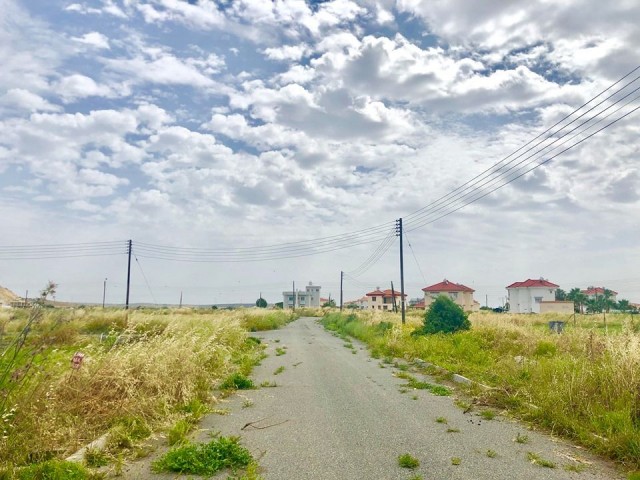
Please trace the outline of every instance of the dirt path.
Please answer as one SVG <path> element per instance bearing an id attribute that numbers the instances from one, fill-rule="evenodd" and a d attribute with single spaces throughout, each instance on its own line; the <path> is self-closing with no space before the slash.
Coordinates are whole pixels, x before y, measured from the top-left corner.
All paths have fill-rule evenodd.
<path id="1" fill-rule="evenodd" d="M 397 369 L 370 358 L 366 350 L 353 341 L 355 349 L 346 348 L 344 341 L 327 333 L 312 318 L 303 318 L 281 330 L 261 333 L 269 355 L 255 371 L 253 376 L 256 383 L 275 382 L 277 387 L 241 392 L 218 407 L 230 410 L 229 416 L 211 415 L 205 418 L 194 440 L 207 441 L 211 432 L 220 432 L 224 435 L 238 435 L 258 460 L 265 480 L 334 479 L 477 479 L 623 479 L 612 467 L 570 444 L 533 431 L 518 423 L 499 416 L 492 420 L 485 420 L 476 411 L 466 413 L 454 403 L 454 397 L 435 396 L 426 390 L 399 391 L 407 381 L 393 376 Z M 124 478 L 176 478 L 175 475 L 150 475 L 147 460 L 127 467 Z M 408 453 L 420 460 L 420 466 L 412 471 L 398 467 L 398 455 Z M 547 468 L 531 462 L 530 454 L 554 463 L 556 468 Z M 528 443 L 518 443 L 513 440 L 519 435 L 528 437 Z M 583 470 L 579 473 L 565 469 L 575 467 Z M 276 348 L 284 349 L 285 354 L 276 355 Z M 285 367 L 281 373 L 274 374 L 279 367 Z M 436 422 L 440 416 L 446 423 Z"/>

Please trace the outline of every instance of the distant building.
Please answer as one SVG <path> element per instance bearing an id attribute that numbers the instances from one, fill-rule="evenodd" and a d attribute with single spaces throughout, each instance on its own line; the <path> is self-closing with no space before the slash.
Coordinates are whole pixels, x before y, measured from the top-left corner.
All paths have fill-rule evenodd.
<path id="1" fill-rule="evenodd" d="M 448 297 L 455 303 L 466 311 L 475 311 L 479 310 L 479 303 L 473 299 L 473 294 L 475 290 L 464 285 L 451 282 L 445 279 L 442 282 L 423 288 L 424 296 L 424 302 L 423 304 L 425 309 L 429 307 L 437 297 L 443 295 Z"/>
<path id="2" fill-rule="evenodd" d="M 510 311 L 514 313 L 541 313 L 541 302 L 555 302 L 555 291 L 559 286 L 542 278 L 536 280 L 528 279 L 523 282 L 516 282 L 506 287 L 508 294 Z"/>
<path id="3" fill-rule="evenodd" d="M 364 296 L 356 300 L 344 302 L 344 306 L 347 308 L 351 308 L 364 309 L 368 308 L 368 297 Z"/>
<path id="4" fill-rule="evenodd" d="M 611 294 L 610 300 L 617 301 L 618 292 L 608 289 L 604 287 L 595 287 L 591 286 L 586 289 L 580 292 L 586 295 L 587 299 L 595 299 L 604 297 L 605 290 L 608 290 Z"/>
<path id="5" fill-rule="evenodd" d="M 283 292 L 283 308 L 303 308 L 307 307 L 314 308 L 319 308 L 321 305 L 321 287 L 314 285 L 309 281 L 309 285 L 305 287 L 305 291 L 298 290 L 296 291 L 287 291 Z"/>
<path id="6" fill-rule="evenodd" d="M 399 311 L 401 308 L 400 300 L 401 296 L 401 292 L 389 289 L 383 291 L 382 292 L 378 286 L 375 290 L 366 294 L 368 301 L 367 309 L 389 311 L 393 310 L 394 298 Z M 406 299 L 407 295 L 405 293 L 404 298 Z"/>

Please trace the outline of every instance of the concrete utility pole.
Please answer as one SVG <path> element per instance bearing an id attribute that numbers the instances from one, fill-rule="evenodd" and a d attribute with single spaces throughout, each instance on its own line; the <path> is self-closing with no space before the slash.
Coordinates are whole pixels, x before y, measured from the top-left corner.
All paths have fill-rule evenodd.
<path id="1" fill-rule="evenodd" d="M 406 323 L 405 315 L 404 288 L 404 277 L 403 254 L 403 230 L 402 217 L 396 221 L 396 235 L 399 236 L 400 244 L 400 265 L 401 287 L 401 297 L 400 301 L 401 303 L 402 325 Z"/>
<path id="2" fill-rule="evenodd" d="M 128 240 L 128 263 L 127 278 L 126 295 L 126 299 L 125 310 L 129 310 L 130 288 L 131 265 L 132 249 L 132 240 Z"/>
<path id="3" fill-rule="evenodd" d="M 293 300 L 293 304 L 292 308 L 295 312 L 296 302 L 297 296 L 295 290 L 295 281 L 293 281 L 292 288 Z"/>
<path id="4" fill-rule="evenodd" d="M 106 291 L 106 286 L 107 278 L 105 278 L 103 284 L 103 294 L 102 305 L 102 309 L 106 308 L 105 307 Z"/>

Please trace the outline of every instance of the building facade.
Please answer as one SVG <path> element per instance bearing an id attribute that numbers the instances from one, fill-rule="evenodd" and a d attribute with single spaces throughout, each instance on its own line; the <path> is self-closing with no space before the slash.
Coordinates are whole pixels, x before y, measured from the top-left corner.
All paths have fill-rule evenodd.
<path id="1" fill-rule="evenodd" d="M 424 308 L 427 309 L 435 300 L 439 296 L 443 295 L 448 297 L 465 311 L 475 311 L 479 310 L 479 303 L 474 300 L 473 295 L 475 290 L 464 285 L 455 283 L 444 279 L 442 282 L 423 288 L 424 296 Z"/>
<path id="2" fill-rule="evenodd" d="M 365 295 L 367 299 L 367 309 L 374 310 L 389 311 L 393 311 L 394 298 L 399 312 L 401 308 L 400 298 L 401 300 L 401 292 L 389 289 L 382 291 L 378 286 L 375 291 L 370 292 Z M 406 302 L 407 295 L 405 293 L 404 297 Z"/>
<path id="3" fill-rule="evenodd" d="M 309 282 L 304 291 L 299 290 L 293 291 L 287 291 L 283 292 L 283 308 L 287 309 L 298 308 L 319 308 L 321 305 L 320 301 L 321 293 L 321 287 Z"/>
<path id="4" fill-rule="evenodd" d="M 555 301 L 555 291 L 559 286 L 542 278 L 536 280 L 528 279 L 523 282 L 516 282 L 506 287 L 508 294 L 509 307 L 511 312 L 516 313 L 541 313 L 541 302 L 551 302 Z"/>

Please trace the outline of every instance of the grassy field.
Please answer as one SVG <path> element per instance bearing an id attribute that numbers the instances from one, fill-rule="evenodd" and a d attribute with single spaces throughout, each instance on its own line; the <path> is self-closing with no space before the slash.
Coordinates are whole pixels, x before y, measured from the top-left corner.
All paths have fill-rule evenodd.
<path id="1" fill-rule="evenodd" d="M 62 459 L 96 438 L 108 432 L 107 452 L 114 458 L 144 456 L 141 440 L 158 430 L 171 430 L 182 423 L 187 431 L 215 402 L 213 390 L 234 375 L 246 375 L 263 356 L 260 342 L 251 338 L 249 332 L 281 327 L 295 318 L 287 312 L 255 309 L 224 311 L 183 309 L 177 310 L 137 310 L 127 313 L 121 310 L 40 309 L 0 311 L 0 410 L 3 431 L 0 440 L 0 478 L 31 478 L 30 467 L 21 471 L 14 468 L 54 459 Z M 85 354 L 79 369 L 70 367 L 75 352 Z M 59 465 L 50 461 L 45 468 L 56 469 Z"/>
<path id="2" fill-rule="evenodd" d="M 640 469 L 640 318 L 619 314 L 608 314 L 605 326 L 602 315 L 578 315 L 574 321 L 573 315 L 521 315 L 478 312 L 471 315 L 472 330 L 464 332 L 412 337 L 411 332 L 422 323 L 421 312 L 410 312 L 406 326 L 401 325 L 399 315 L 381 312 L 357 312 L 351 316 L 334 313 L 325 316 L 323 322 L 326 328 L 356 337 L 368 344 L 374 357 L 393 357 L 411 360 L 419 358 L 493 387 L 487 391 L 473 390 L 477 401 L 495 406 L 558 434 L 572 439 L 619 462 L 625 468 Z M 566 321 L 564 334 L 549 332 L 549 320 Z"/>

